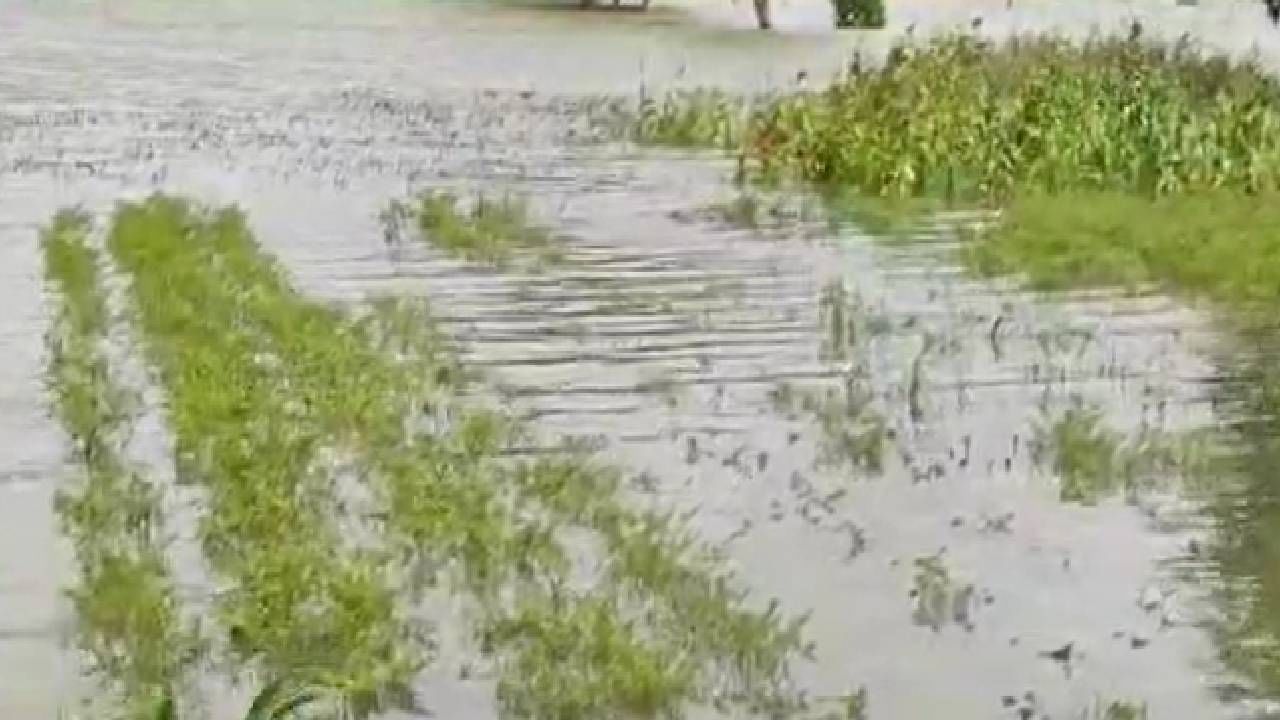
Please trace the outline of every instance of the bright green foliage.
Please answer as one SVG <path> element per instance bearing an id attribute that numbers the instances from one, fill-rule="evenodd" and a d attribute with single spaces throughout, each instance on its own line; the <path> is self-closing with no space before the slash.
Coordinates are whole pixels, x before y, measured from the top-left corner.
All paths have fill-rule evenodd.
<path id="1" fill-rule="evenodd" d="M 1061 413 L 1038 421 L 1033 428 L 1037 460 L 1048 462 L 1060 483 L 1060 497 L 1063 501 L 1093 504 L 1116 491 L 1132 494 L 1156 486 L 1169 487 L 1178 482 L 1186 490 L 1198 490 L 1216 467 L 1205 432 L 1175 432 L 1145 429 L 1134 437 L 1126 437 L 1105 426 L 1103 413 L 1099 409 L 1076 402 Z"/>
<path id="2" fill-rule="evenodd" d="M 54 410 L 77 447 L 78 477 L 59 493 L 57 507 L 62 526 L 77 551 L 78 583 L 70 593 L 76 612 L 78 644 L 90 660 L 90 667 L 109 694 L 110 706 L 95 709 L 105 717 L 142 718 L 161 699 L 180 691 L 185 671 L 197 648 L 193 635 L 182 626 L 177 602 L 162 552 L 158 498 L 155 488 L 124 463 L 120 452 L 130 430 L 129 396 L 115 381 L 104 350 L 108 329 L 108 316 L 96 251 L 88 244 L 89 218 L 64 211 L 42 233 L 46 277 L 59 298 L 54 325 L 47 337 L 49 364 L 47 381 L 55 402 Z"/>
<path id="3" fill-rule="evenodd" d="M 1117 286 L 1135 289 L 1147 283 L 1181 291 L 1242 311 L 1258 310 L 1280 304 L 1280 203 L 1272 196 L 1253 196 L 1223 191 L 1154 200 L 1121 193 L 1069 193 L 1061 197 L 1029 196 L 1015 199 L 992 230 L 973 233 L 973 240 L 964 251 L 971 264 L 986 274 L 1020 273 L 1035 288 L 1048 289 L 1087 286 Z"/>
<path id="4" fill-rule="evenodd" d="M 669 649 L 658 643 L 645 643 L 638 637 L 632 624 L 621 621 L 621 608 L 602 600 L 557 599 L 519 602 L 516 611 L 490 628 L 486 638 L 495 644 L 511 646 L 515 653 L 498 691 L 498 698 L 509 716 L 566 720 L 587 720 L 600 717 L 655 717 L 675 715 L 681 701 L 692 693 L 697 675 L 690 657 L 672 656 Z M 571 671 L 563 665 L 567 658 L 575 660 Z"/>
<path id="5" fill-rule="evenodd" d="M 999 46 L 967 36 L 948 36 L 919 45 L 904 43 L 894 48 L 885 67 L 837 82 L 826 92 L 781 98 L 752 122 L 743 152 L 764 178 L 793 178 L 849 187 L 870 195 L 986 199 L 1031 189 L 1059 191 L 1075 188 L 1118 189 L 1158 194 L 1223 187 L 1254 191 L 1276 188 L 1280 174 L 1280 128 L 1276 83 L 1253 65 L 1201 57 L 1187 45 L 1163 46 L 1136 40 L 1093 40 L 1080 45 L 1050 38 L 1018 38 Z"/>

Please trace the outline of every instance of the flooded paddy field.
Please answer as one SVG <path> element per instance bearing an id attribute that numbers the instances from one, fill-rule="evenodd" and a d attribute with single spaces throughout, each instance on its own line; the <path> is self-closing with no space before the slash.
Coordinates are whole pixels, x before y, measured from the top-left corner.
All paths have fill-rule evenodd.
<path id="1" fill-rule="evenodd" d="M 739 199 L 731 165 L 711 156 L 642 149 L 610 140 L 607 109 L 669 86 L 787 87 L 800 69 L 819 75 L 882 38 L 810 34 L 821 6 L 783 7 L 778 23 L 802 32 L 761 38 L 729 31 L 744 19 L 732 5 L 630 16 L 400 5 L 179 8 L 145 4 L 15 5 L 0 17 L 0 256 L 4 261 L 0 398 L 0 718 L 56 717 L 103 693 L 75 637 L 86 612 L 63 592 L 84 585 L 84 546 L 54 507 L 81 457 L 51 409 L 45 339 L 68 292 L 46 282 L 40 235 L 60 208 L 80 205 L 90 216 L 112 330 L 85 345 L 86 361 L 143 398 L 120 454 L 154 484 L 160 538 L 99 536 L 100 545 L 157 548 L 173 591 L 175 628 L 201 616 L 198 630 L 216 658 L 275 596 L 241 599 L 232 590 L 255 582 L 236 557 L 205 544 L 225 505 L 269 495 L 217 499 L 215 483 L 184 479 L 183 436 L 220 438 L 226 427 L 179 414 L 188 388 L 154 367 L 195 368 L 203 327 L 245 330 L 244 342 L 282 360 L 261 370 L 263 409 L 294 417 L 266 388 L 343 378 L 267 315 L 314 320 L 307 302 L 324 301 L 358 312 L 375 296 L 427 299 L 439 344 L 474 376 L 456 401 L 507 412 L 527 430 L 497 460 L 557 459 L 571 445 L 616 471 L 624 507 L 672 514 L 731 571 L 749 609 L 807 621 L 784 681 L 796 717 L 819 717 L 864 687 L 869 718 L 1125 717 L 1111 703 L 1146 704 L 1149 718 L 1265 717 L 1271 708 L 1221 662 L 1222 586 L 1269 588 L 1267 555 L 1217 557 L 1214 479 L 1193 472 L 1203 439 L 1230 421 L 1224 377 L 1235 369 L 1209 319 L 1160 294 L 1032 293 L 970 277 L 954 260 L 954 218 L 918 224 L 904 241 L 801 211 L 743 227 Z M 613 716 L 594 704 L 541 706 L 554 684 L 503 691 L 505 674 L 574 667 L 562 656 L 512 655 L 531 664 L 493 662 L 467 628 L 487 625 L 484 592 L 438 592 L 412 607 L 435 625 L 410 678 L 419 716 Z M 387 208 L 427 191 L 525 200 L 529 222 L 546 228 L 554 254 L 495 263 L 446 251 L 407 216 L 387 225 Z M 160 261 L 185 263 L 182 247 L 145 259 L 142 226 L 162 222 L 168 209 L 139 203 L 155 190 L 239 209 L 263 254 L 278 259 L 298 298 L 267 280 L 258 288 L 225 267 L 257 267 L 253 249 L 210 242 L 208 269 L 236 293 L 183 264 L 191 287 L 145 282 Z M 362 503 L 386 502 L 391 527 L 420 530 L 396 511 L 397 486 L 342 471 L 283 537 L 313 538 L 345 560 L 330 582 L 364 575 Z M 241 716 L 253 694 L 252 670 L 209 662 L 196 668 L 187 705 L 215 718 Z M 1193 8 L 1151 10 L 1173 35 L 1211 15 L 1241 44 L 1256 37 L 1264 53 L 1275 43 L 1256 29 L 1262 9 L 1240 4 Z M 566 524 L 570 583 L 590 585 L 609 572 L 608 550 L 583 521 Z M 320 427 L 385 419 L 346 397 L 307 421 Z M 972 9 L 907 5 L 893 24 L 967 22 Z M 746 715 L 711 691 L 677 706 L 690 717 Z M 1058 24 L 1078 32 L 1131 10 L 1062 10 Z M 986 20 L 992 30 L 1053 15 L 1001 3 Z M 367 608 L 412 591 L 400 577 L 368 586 Z M 1270 495 L 1263 484 L 1243 494 L 1242 514 L 1266 519 Z M 219 363 L 255 377 L 257 363 L 213 343 Z M 208 315 L 147 315 L 204 299 Z M 192 248 L 219 226 L 187 218 Z M 349 449 L 396 468 L 361 435 Z M 685 649 L 710 642 L 691 629 L 671 643 Z M 404 619 L 392 612 L 372 625 L 392 636 Z M 382 658 L 375 638 L 366 644 L 370 671 Z M 637 690 L 633 714 L 657 713 Z M 1249 648 L 1275 641 L 1251 626 Z M 174 629 L 172 655 L 189 641 Z"/>

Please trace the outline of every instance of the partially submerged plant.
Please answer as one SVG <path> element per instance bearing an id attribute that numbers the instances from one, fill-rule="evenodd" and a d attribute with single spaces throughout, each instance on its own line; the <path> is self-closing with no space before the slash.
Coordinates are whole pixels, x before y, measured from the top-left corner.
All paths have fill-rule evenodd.
<path id="1" fill-rule="evenodd" d="M 311 686 L 292 687 L 279 680 L 267 684 L 258 692 L 242 720 L 346 720 L 354 716 L 343 706 L 341 694 L 327 688 Z M 183 720 L 172 697 L 165 697 L 158 702 L 152 712 L 138 718 L 138 720 Z"/>
<path id="2" fill-rule="evenodd" d="M 1280 205 L 1271 194 L 1254 196 L 1223 190 L 1155 200 L 1114 192 L 1071 192 L 1057 197 L 1031 196 L 1014 199 L 995 226 L 971 233 L 971 241 L 962 251 L 970 265 L 985 275 L 1018 274 L 1034 288 L 1049 290 L 1077 287 L 1113 287 L 1132 290 L 1153 286 L 1208 300 L 1248 321 L 1255 315 L 1268 312 L 1280 299 Z"/>
<path id="3" fill-rule="evenodd" d="M 1126 480 L 1121 475 L 1123 467 L 1120 457 L 1121 447 L 1117 435 L 1102 425 L 1103 416 L 1099 410 L 1079 404 L 1070 407 L 1054 420 L 1035 425 L 1036 446 L 1051 457 L 1052 467 L 1060 482 L 1060 499 L 1070 502 L 1095 502 L 1102 495 Z"/>
<path id="4" fill-rule="evenodd" d="M 540 260 L 557 260 L 561 253 L 557 240 L 549 231 L 531 224 L 525 201 L 511 194 L 493 198 L 478 194 L 467 209 L 460 207 L 458 196 L 445 192 L 427 192 L 408 205 L 410 215 L 415 219 L 422 236 L 446 252 L 468 260 L 500 265 L 509 262 L 519 254 L 531 255 Z"/>
<path id="5" fill-rule="evenodd" d="M 202 215 L 183 202 L 159 197 L 119 208 L 107 242 L 117 263 L 130 274 L 133 317 L 167 397 L 182 471 L 205 486 L 209 503 L 201 523 L 201 539 L 213 570 L 230 588 L 214 604 L 234 657 L 244 664 L 260 664 L 271 675 L 296 683 L 337 688 L 360 716 L 397 695 L 422 661 L 411 628 L 398 614 L 379 559 L 368 553 L 344 552 L 332 523 L 330 486 L 321 456 L 326 426 L 313 397 L 299 396 L 281 361 L 296 358 L 288 344 L 265 345 L 260 324 L 284 319 L 263 305 L 270 290 L 281 286 L 274 267 L 245 254 L 239 244 L 246 231 L 239 217 L 230 213 Z M 295 332 L 306 333 L 324 312 L 289 320 Z"/>
<path id="6" fill-rule="evenodd" d="M 736 148 L 741 141 L 753 102 L 746 99 L 715 90 L 703 89 L 670 94 L 659 100 L 647 99 L 642 103 L 634 127 L 634 138 L 640 142 L 681 147 L 715 147 L 725 149 Z"/>
<path id="7" fill-rule="evenodd" d="M 1208 436 L 1203 432 L 1192 431 L 1180 433 L 1149 429 L 1144 429 L 1129 438 L 1105 426 L 1102 410 L 1076 401 L 1057 416 L 1047 416 L 1033 426 L 1037 460 L 1048 460 L 1060 483 L 1060 496 L 1063 501 L 1092 504 L 1118 489 L 1130 497 L 1141 491 L 1180 482 L 1188 489 L 1202 489 L 1213 468 L 1213 463 Z"/>

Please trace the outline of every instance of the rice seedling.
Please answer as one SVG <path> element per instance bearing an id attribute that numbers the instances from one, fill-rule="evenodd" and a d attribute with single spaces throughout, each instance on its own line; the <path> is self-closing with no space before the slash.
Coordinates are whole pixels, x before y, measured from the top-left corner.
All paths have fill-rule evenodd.
<path id="1" fill-rule="evenodd" d="M 939 554 L 918 557 L 914 560 L 915 572 L 913 579 L 913 586 L 910 595 L 914 602 L 913 620 L 916 624 L 929 627 L 936 632 L 950 621 L 954 589 L 950 573 L 944 561 L 943 556 Z"/>
<path id="2" fill-rule="evenodd" d="M 382 304 L 355 321 L 298 295 L 276 265 L 262 255 L 237 212 L 203 215 L 176 201 L 158 197 L 141 206 L 125 207 L 117 220 L 118 254 L 135 275 L 138 293 L 160 284 L 180 313 L 208 307 L 202 320 L 155 315 L 152 335 L 173 334 L 154 354 L 194 344 L 202 326 L 210 329 L 205 351 L 221 354 L 251 392 L 232 405 L 259 433 L 302 434 L 308 442 L 294 450 L 301 459 L 325 447 L 353 459 L 378 497 L 380 542 L 417 583 L 444 580 L 473 597 L 479 608 L 478 635 L 498 660 L 503 707 L 509 716 L 560 717 L 663 713 L 709 694 L 724 674 L 742 700 L 776 694 L 800 625 L 784 626 L 774 612 L 749 613 L 716 562 L 673 528 L 671 519 L 629 512 L 616 502 L 613 473 L 588 471 L 583 463 L 511 467 L 498 453 L 518 430 L 498 415 L 463 408 L 441 415 L 436 408 L 455 406 L 448 394 L 458 375 L 432 345 L 428 319 L 401 305 Z M 346 608 L 332 621 L 343 630 L 322 653 L 294 639 L 281 612 L 289 602 L 250 588 L 247 596 L 261 598 L 262 612 L 244 618 L 247 603 L 236 602 L 228 616 L 240 636 L 257 638 L 254 650 L 299 676 L 297 665 L 326 671 L 302 675 L 342 689 L 375 687 L 373 680 L 402 680 L 412 667 L 391 662 L 416 647 L 387 633 L 395 618 L 383 605 Z M 324 482 L 314 482 L 304 471 L 323 474 L 291 455 L 282 471 L 295 477 L 293 497 L 310 498 L 299 508 L 284 508 L 298 517 L 286 536 L 231 525 L 208 534 L 221 554 L 237 535 L 260 537 L 265 544 L 308 542 L 312 547 L 334 547 L 327 531 L 303 511 L 325 506 Z M 610 554 L 605 582 L 571 595 L 566 592 L 567 557 L 553 529 L 571 518 L 601 536 Z M 220 472 L 212 452 L 229 453 L 232 447 L 195 453 L 197 473 Z M 377 670 L 349 678 L 350 658 L 360 658 Z M 374 646 L 343 644 L 349 633 L 378 640 Z M 253 374 L 272 378 L 285 393 L 274 396 Z M 373 593 L 378 577 L 368 576 L 352 592 Z M 151 225 L 147 234 L 121 227 L 126 220 Z M 188 421 L 206 436 L 212 432 L 197 415 Z M 185 282 L 158 283 L 180 268 Z M 280 633 L 268 634 L 267 621 L 282 622 Z M 271 644 L 315 655 L 284 653 Z M 426 414 L 438 421 L 412 422 Z"/>
<path id="3" fill-rule="evenodd" d="M 1116 434 L 1103 427 L 1103 416 L 1099 410 L 1078 404 L 1071 407 L 1051 422 L 1041 422 L 1034 426 L 1034 439 L 1039 452 L 1047 453 L 1053 470 L 1059 479 L 1061 499 L 1068 502 L 1096 502 L 1100 496 L 1126 480 L 1121 477 L 1120 441 Z"/>
<path id="4" fill-rule="evenodd" d="M 510 717 L 586 720 L 616 714 L 629 717 L 667 717 L 676 715 L 680 702 L 691 694 L 696 676 L 690 658 L 677 656 L 661 643 L 646 643 L 629 630 L 618 607 L 606 601 L 559 597 L 521 602 L 514 613 L 487 630 L 486 639 L 497 645 L 512 645 L 516 650 L 509 669 L 498 689 L 498 698 Z M 580 659 L 568 673 L 562 664 L 566 658 Z"/>
<path id="5" fill-rule="evenodd" d="M 444 192 L 429 192 L 421 195 L 408 208 L 423 237 L 449 254 L 471 261 L 500 265 L 508 264 L 519 255 L 530 256 L 541 262 L 558 262 L 564 258 L 559 240 L 546 230 L 530 224 L 527 204 L 517 197 L 508 195 L 493 199 L 479 194 L 466 210 L 459 208 L 459 200 L 455 195 Z"/>
<path id="6" fill-rule="evenodd" d="M 49 364 L 47 378 L 56 413 L 77 448 L 77 476 L 57 497 L 57 509 L 63 530 L 75 547 L 79 583 L 69 592 L 76 612 L 77 642 L 109 698 L 95 710 L 99 717 L 141 718 L 161 699 L 183 691 L 185 674 L 200 650 L 192 629 L 184 626 L 164 556 L 156 489 L 124 461 L 120 450 L 130 431 L 129 394 L 116 381 L 104 350 L 109 321 L 96 251 L 89 245 L 90 219 L 68 210 L 57 215 L 41 235 L 46 278 L 59 298 L 54 324 L 47 337 Z"/>
<path id="7" fill-rule="evenodd" d="M 818 322 L 821 335 L 818 352 L 819 362 L 842 366 L 843 379 L 840 385 L 823 391 L 800 389 L 788 384 L 779 385 L 769 393 L 776 412 L 801 413 L 817 423 L 820 430 L 819 462 L 826 465 L 845 466 L 872 474 L 883 472 L 885 443 L 888 435 L 888 423 L 878 405 L 871 383 L 868 363 L 869 343 L 885 331 L 882 321 L 870 314 L 855 293 L 851 292 L 841 280 L 834 280 L 824 285 L 818 297 Z"/>
<path id="8" fill-rule="evenodd" d="M 781 385 L 770 393 L 776 411 L 790 413 L 802 413 L 818 424 L 820 434 L 818 463 L 826 466 L 847 467 L 873 475 L 883 472 L 886 441 L 888 437 L 888 422 L 877 407 L 874 395 L 865 378 L 854 374 L 846 377 L 839 388 L 828 388 L 825 392 L 801 389 L 788 384 Z"/>

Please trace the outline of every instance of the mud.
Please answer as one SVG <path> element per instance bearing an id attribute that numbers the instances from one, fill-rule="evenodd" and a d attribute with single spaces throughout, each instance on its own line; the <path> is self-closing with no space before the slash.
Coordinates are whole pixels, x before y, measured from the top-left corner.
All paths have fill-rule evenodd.
<path id="1" fill-rule="evenodd" d="M 347 303 L 390 292 L 427 295 L 461 357 L 484 374 L 490 399 L 533 421 L 545 444 L 583 438 L 629 471 L 634 502 L 690 512 L 695 529 L 724 553 L 761 606 L 776 597 L 790 613 L 809 613 L 815 656 L 797 669 L 797 681 L 816 697 L 868 688 L 872 718 L 1077 716 L 1099 697 L 1148 702 L 1154 719 L 1244 717 L 1258 706 L 1214 691 L 1241 682 L 1222 669 L 1207 629 L 1215 570 L 1187 547 L 1206 538 L 1212 522 L 1172 491 L 1102 499 L 1095 508 L 1062 503 L 1055 475 L 1032 455 L 1033 424 L 1080 401 L 1103 410 L 1106 426 L 1125 436 L 1149 427 L 1174 432 L 1213 425 L 1214 336 L 1204 319 L 1161 296 L 1033 295 L 967 277 L 946 252 L 954 240 L 945 223 L 918 228 L 912 243 L 882 243 L 852 227 L 811 226 L 798 241 L 700 219 L 697 210 L 732 198 L 731 167 L 711 158 L 647 151 L 604 142 L 588 111 L 603 94 L 624 99 L 672 85 L 787 86 L 798 72 L 838 69 L 855 47 L 882 47 L 880 36 L 815 34 L 821 6 L 804 3 L 779 8 L 777 24 L 798 32 L 767 37 L 731 32 L 747 7 L 702 7 L 641 15 L 385 3 L 308 5 L 18 4 L 6 4 L 0 48 L 0 350 L 0 717 L 51 717 L 74 704 L 76 659 L 66 646 L 60 587 L 69 579 L 50 504 L 62 461 L 61 438 L 45 409 L 39 375 L 43 315 L 36 229 L 59 205 L 76 202 L 104 212 L 118 199 L 161 189 L 244 206 L 257 234 L 309 293 Z M 566 262 L 534 272 L 506 274 L 449 259 L 409 236 L 387 244 L 378 217 L 389 201 L 429 188 L 502 190 L 528 195 L 538 218 L 569 238 Z M 782 390 L 848 403 L 852 387 L 883 428 L 879 470 L 824 452 L 824 428 L 811 413 L 778 404 Z M 439 717 L 484 718 L 496 713 L 486 680 L 460 678 L 466 641 L 446 638 L 440 663 L 420 680 L 422 696 Z M 1077 31 L 1124 16 L 1138 5 L 1034 4 L 1025 1 L 984 11 L 990 32 L 1037 21 Z M 1209 17 L 1238 50 L 1260 33 L 1240 31 L 1261 6 L 1150 9 L 1152 25 L 1174 31 Z M 904 3 L 894 25 L 967 23 L 975 5 Z M 837 337 L 821 300 L 835 282 L 853 299 Z M 203 574 L 192 556 L 176 574 L 199 596 Z M 183 522 L 179 499 L 169 522 Z"/>

